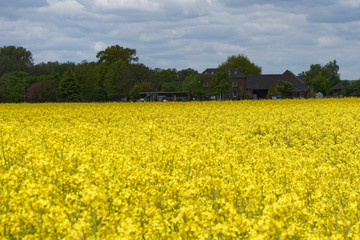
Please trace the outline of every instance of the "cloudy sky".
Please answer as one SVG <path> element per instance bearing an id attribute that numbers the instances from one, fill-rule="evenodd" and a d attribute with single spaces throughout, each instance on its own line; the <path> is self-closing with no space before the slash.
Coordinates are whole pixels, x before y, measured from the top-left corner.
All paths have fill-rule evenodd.
<path id="1" fill-rule="evenodd" d="M 319 63 L 323 65 L 335 59 L 340 67 L 341 78 L 351 80 L 360 79 L 360 0 L 195 0 L 0 0 L 0 46 L 14 45 L 23 47 L 32 52 L 36 63 L 51 61 L 67 62 L 96 61 L 96 53 L 112 45 L 116 45 L 136 49 L 140 62 L 152 68 L 175 68 L 179 70 L 191 67 L 201 72 L 210 67 L 216 67 L 231 55 L 244 54 L 253 62 L 261 67 L 264 74 L 281 73 L 288 69 L 296 74 L 308 70 L 311 64 Z"/>

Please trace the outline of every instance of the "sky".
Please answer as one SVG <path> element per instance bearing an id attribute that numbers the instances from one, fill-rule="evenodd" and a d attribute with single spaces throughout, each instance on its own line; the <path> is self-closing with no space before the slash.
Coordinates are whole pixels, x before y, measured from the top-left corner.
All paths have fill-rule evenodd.
<path id="1" fill-rule="evenodd" d="M 335 59 L 340 68 L 340 77 L 344 80 L 360 80 L 360 0 L 195 0 L 0 0 L 0 47 L 12 45 L 24 47 L 33 53 L 34 63 L 53 61 L 66 62 L 97 61 L 96 54 L 109 46 L 118 45 L 128 48 L 136 49 L 139 62 L 151 68 L 175 68 L 179 70 L 189 68 L 202 72 L 207 68 L 215 68 L 230 56 L 241 54 L 246 56 L 255 64 L 262 67 L 262 74 L 277 74 L 289 70 L 296 74 L 309 70 L 311 64 L 325 64 Z"/>

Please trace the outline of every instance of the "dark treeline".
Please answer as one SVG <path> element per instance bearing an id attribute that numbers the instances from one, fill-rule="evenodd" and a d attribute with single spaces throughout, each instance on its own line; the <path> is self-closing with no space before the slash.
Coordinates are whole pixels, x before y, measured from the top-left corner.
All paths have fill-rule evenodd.
<path id="1" fill-rule="evenodd" d="M 34 64 L 32 53 L 23 47 L 5 46 L 0 48 L 0 102 L 86 102 L 121 101 L 138 100 L 141 92 L 160 91 L 168 92 L 177 91 L 186 91 L 192 98 L 203 99 L 207 96 L 203 86 L 203 76 L 195 70 L 190 68 L 179 71 L 175 69 L 152 69 L 139 62 L 135 49 L 130 49 L 115 45 L 97 53 L 98 62 L 90 62 L 84 61 L 77 64 L 70 62 L 63 63 L 53 62 Z M 344 96 L 360 95 L 360 80 L 351 82 L 347 81 L 341 81 L 338 73 L 339 67 L 335 60 L 323 66 L 319 64 L 312 64 L 309 70 L 300 74 L 304 77 L 305 83 L 311 86 L 311 91 L 307 94 L 310 96 L 317 92 L 321 92 L 326 95 L 332 95 L 334 85 L 341 83 L 342 87 L 340 94 Z M 223 63 L 219 65 L 220 69 L 238 68 L 243 74 L 261 74 L 261 68 L 253 63 L 244 55 L 235 55 L 230 57 Z M 229 81 L 223 84 L 225 77 L 217 85 L 213 82 L 210 87 L 213 94 L 220 94 L 216 90 L 223 86 L 232 85 Z"/>
<path id="2" fill-rule="evenodd" d="M 178 71 L 175 69 L 152 69 L 139 62 L 134 49 L 124 48 L 120 46 L 116 45 L 107 48 L 97 54 L 98 62 L 90 62 L 84 61 L 77 64 L 70 62 L 65 63 L 53 62 L 34 64 L 31 52 L 22 47 L 8 46 L 0 48 L 0 102 L 83 102 L 106 101 L 137 100 L 141 91 L 183 91 L 183 81 L 188 77 L 198 75 L 197 71 L 193 69 L 186 69 Z"/>

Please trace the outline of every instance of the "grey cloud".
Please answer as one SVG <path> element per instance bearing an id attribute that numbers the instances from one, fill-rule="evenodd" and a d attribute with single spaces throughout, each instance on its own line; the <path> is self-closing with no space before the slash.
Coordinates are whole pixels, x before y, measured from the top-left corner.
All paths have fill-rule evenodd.
<path id="1" fill-rule="evenodd" d="M 276 6 L 285 7 L 292 11 L 292 8 L 296 8 L 300 6 L 302 7 L 306 6 L 313 7 L 318 6 L 322 6 L 326 5 L 327 6 L 332 4 L 335 3 L 335 0 L 316 0 L 318 1 L 310 0 L 275 0 L 271 1 L 265 0 L 224 0 L 220 1 L 224 6 L 232 8 L 241 8 L 246 7 L 250 5 L 272 5 Z"/>
<path id="2" fill-rule="evenodd" d="M 14 0 L 8 1 L 10 0 L 2 0 L 1 3 L 1 7 L 9 7 L 14 9 L 15 8 L 19 9 L 20 8 L 32 8 L 44 6 L 48 3 L 47 2 L 46 0 L 34 0 L 28 1 L 30 0 Z"/>
<path id="3" fill-rule="evenodd" d="M 102 5 L 100 0 L 65 0 L 58 4 L 56 0 L 34 2 L 37 7 L 31 7 L 29 1 L 8 1 L 0 10 L 0 45 L 17 45 L 24 46 L 32 52 L 36 61 L 70 61 L 79 62 L 83 60 L 94 61 L 96 53 L 108 46 L 117 44 L 136 49 L 141 62 L 150 67 L 173 68 L 181 69 L 191 67 L 201 72 L 208 67 L 215 67 L 225 60 L 228 56 L 236 54 L 245 54 L 258 65 L 263 66 L 263 73 L 279 73 L 288 69 L 296 73 L 307 70 L 312 63 L 324 64 L 335 58 L 339 63 L 342 76 L 354 79 L 360 77 L 358 58 L 360 46 L 360 23 L 355 13 L 358 9 L 355 1 L 312 1 L 308 0 L 292 1 L 279 0 L 273 1 L 258 0 L 254 1 L 224 0 L 185 0 L 181 1 L 169 0 L 143 0 L 146 4 L 137 6 L 138 1 L 112 1 L 115 5 Z M 29 3 L 27 7 L 18 7 L 20 3 Z M 5 14 L 5 9 L 13 9 L 11 14 Z M 147 3 L 151 8 L 146 9 Z"/>
<path id="4" fill-rule="evenodd" d="M 310 22 L 314 22 L 337 23 L 351 22 L 356 21 L 360 21 L 360 8 L 358 7 L 353 7 L 347 6 L 349 7 L 338 5 L 333 5 L 335 6 L 325 7 L 320 7 L 316 9 L 310 9 L 308 19 Z"/>

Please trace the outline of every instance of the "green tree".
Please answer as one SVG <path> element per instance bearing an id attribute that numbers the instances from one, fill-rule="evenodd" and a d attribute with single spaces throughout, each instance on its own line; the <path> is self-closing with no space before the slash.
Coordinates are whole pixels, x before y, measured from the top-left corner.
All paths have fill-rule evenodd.
<path id="1" fill-rule="evenodd" d="M 312 80 L 311 86 L 316 93 L 319 92 L 320 92 L 326 95 L 331 93 L 331 85 L 327 78 L 323 75 L 316 75 Z"/>
<path id="2" fill-rule="evenodd" d="M 166 92 L 171 91 L 175 91 L 180 90 L 180 85 L 179 87 L 177 73 L 176 69 L 167 69 L 165 70 L 160 70 L 157 75 L 157 81 L 161 86 L 161 91 L 165 91 Z"/>
<path id="3" fill-rule="evenodd" d="M 103 51 L 98 52 L 96 56 L 99 60 L 97 61 L 100 63 L 105 63 L 109 65 L 119 60 L 121 60 L 126 63 L 129 64 L 133 62 L 137 62 L 138 61 L 138 57 L 136 55 L 136 51 L 135 49 L 125 48 L 118 45 L 114 45 L 116 46 L 112 46 L 108 47 Z"/>
<path id="4" fill-rule="evenodd" d="M 277 96 L 279 95 L 279 91 L 278 91 L 276 82 L 273 84 L 272 85 L 270 89 L 269 87 L 268 94 L 270 96 Z"/>
<path id="5" fill-rule="evenodd" d="M 27 95 L 29 86 L 32 84 L 31 79 L 28 73 L 24 72 L 13 72 L 11 73 L 5 74 L 1 77 L 0 86 L 0 90 L 1 100 L 4 102 L 23 102 L 27 101 Z"/>
<path id="6" fill-rule="evenodd" d="M 333 60 L 326 64 L 327 65 L 322 66 L 319 64 L 313 64 L 311 65 L 309 70 L 305 72 L 301 73 L 305 76 L 305 83 L 310 85 L 313 91 L 316 92 L 321 92 L 326 95 L 328 95 L 332 94 L 333 90 L 333 86 L 340 82 L 340 75 L 338 74 L 339 68 L 337 64 L 336 60 Z"/>
<path id="7" fill-rule="evenodd" d="M 112 64 L 113 64 L 120 60 L 126 64 L 129 64 L 133 62 L 137 62 L 138 61 L 138 57 L 136 55 L 136 51 L 135 49 L 125 48 L 118 45 L 113 45 L 115 46 L 110 46 L 108 47 L 103 51 L 98 52 L 96 56 L 98 59 L 98 64 L 95 69 L 95 72 L 99 81 L 100 88 L 104 88 L 107 93 L 108 88 L 106 91 L 104 84 L 105 80 Z M 109 81 L 109 79 L 108 79 L 105 81 Z"/>
<path id="8" fill-rule="evenodd" d="M 77 65 L 74 71 L 75 76 L 78 81 L 80 89 L 80 101 L 87 101 L 85 102 L 93 101 L 97 99 L 96 92 L 100 85 L 99 83 L 100 81 L 97 74 L 95 72 L 95 68 L 97 64 L 93 62 L 88 63 L 90 62 L 83 61 L 83 62 Z"/>
<path id="9" fill-rule="evenodd" d="M 123 70 L 127 67 L 127 63 L 120 59 L 111 65 L 107 73 L 106 74 L 104 81 L 104 89 L 106 92 L 110 100 L 120 100 L 122 96 L 123 97 L 124 97 L 128 96 L 130 88 L 131 88 L 123 77 Z"/>
<path id="10" fill-rule="evenodd" d="M 294 89 L 291 83 L 286 81 L 279 81 L 278 80 L 276 89 L 279 93 L 280 91 L 281 96 L 285 98 L 291 97 L 294 90 Z"/>
<path id="11" fill-rule="evenodd" d="M 198 73 L 199 72 L 191 68 L 187 68 L 189 69 L 184 69 L 177 72 L 178 83 L 179 85 L 179 89 L 182 88 L 183 84 L 183 83 L 188 76 L 197 75 Z"/>
<path id="12" fill-rule="evenodd" d="M 358 80 L 353 82 L 350 86 L 350 88 L 353 93 L 353 95 L 358 96 L 359 98 L 360 94 L 360 79 Z"/>
<path id="13" fill-rule="evenodd" d="M 33 61 L 32 54 L 31 52 L 22 47 L 10 46 L 5 46 L 0 48 L 0 75 L 1 77 L 4 73 L 8 73 L 16 71 L 18 72 L 22 71 L 23 72 L 28 72 L 33 65 Z"/>
<path id="14" fill-rule="evenodd" d="M 152 83 L 146 80 L 141 82 L 136 83 L 130 91 L 130 95 L 131 99 L 135 100 L 140 98 L 140 94 L 141 92 L 145 92 L 154 91 L 154 87 Z"/>
<path id="15" fill-rule="evenodd" d="M 138 83 L 142 83 L 147 82 L 152 84 L 150 85 L 154 85 L 156 81 L 156 76 L 155 72 L 143 64 L 128 64 L 125 69 L 124 67 L 123 74 L 123 78 L 127 81 L 129 85 L 128 86 L 132 87 L 136 84 Z"/>
<path id="16" fill-rule="evenodd" d="M 341 82 L 340 77 L 339 71 L 339 67 L 337 64 L 336 60 L 335 60 L 328 62 L 323 68 L 323 74 L 327 79 L 330 83 L 331 88 L 332 87 Z"/>
<path id="17" fill-rule="evenodd" d="M 214 75 L 210 82 L 210 88 L 211 94 L 215 96 L 219 96 L 219 97 L 220 100 L 224 99 L 224 95 L 226 94 L 230 94 L 231 92 L 232 83 L 232 79 L 229 72 L 227 70 L 223 69 L 219 69 Z"/>
<path id="18" fill-rule="evenodd" d="M 235 55 L 228 57 L 226 61 L 219 65 L 219 68 L 228 69 L 233 68 L 238 69 L 241 73 L 246 75 L 257 74 L 261 74 L 262 69 L 260 68 L 262 67 L 258 66 L 251 62 L 247 56 L 238 54 L 240 55 Z"/>
<path id="19" fill-rule="evenodd" d="M 65 102 L 78 102 L 80 99 L 80 90 L 79 92 L 80 87 L 74 73 L 70 68 L 64 75 L 59 84 L 58 91 L 58 96 L 60 101 Z"/>
<path id="20" fill-rule="evenodd" d="M 195 74 L 191 75 L 188 75 L 182 83 L 183 89 L 188 95 L 196 98 L 197 99 L 202 99 L 205 95 L 205 91 L 203 86 L 204 82 L 204 80 L 201 74 Z"/>

